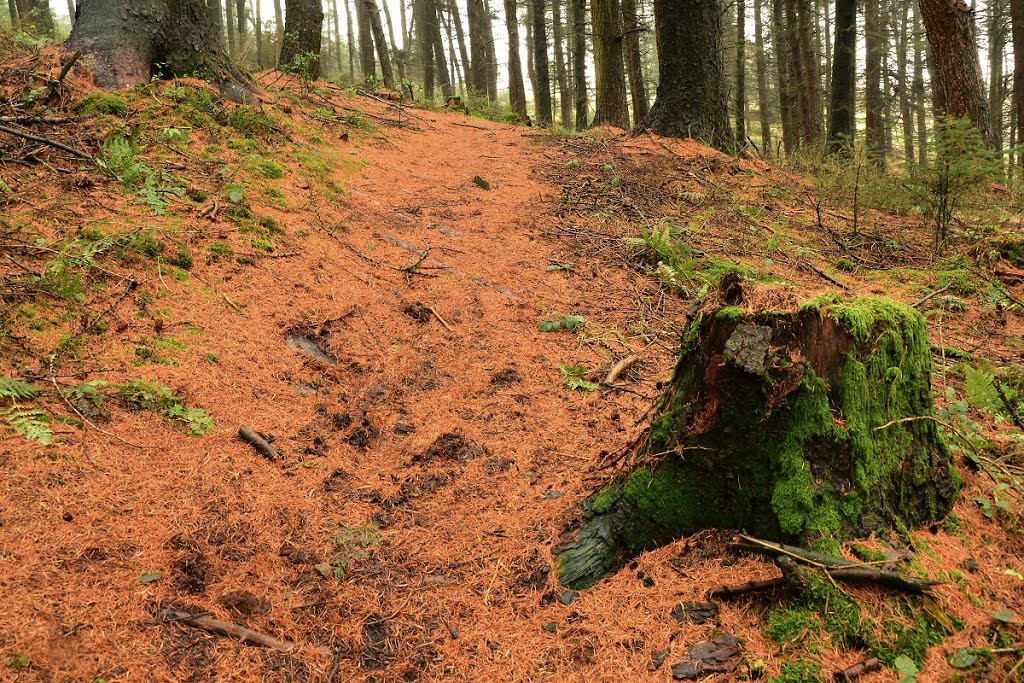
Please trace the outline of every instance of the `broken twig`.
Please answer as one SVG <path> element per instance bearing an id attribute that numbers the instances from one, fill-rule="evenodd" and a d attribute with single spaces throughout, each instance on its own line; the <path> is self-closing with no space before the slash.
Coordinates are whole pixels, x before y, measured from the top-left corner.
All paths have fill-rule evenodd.
<path id="1" fill-rule="evenodd" d="M 0 125 L 0 131 L 10 135 L 53 147 L 70 153 L 78 157 L 86 160 L 93 161 L 91 156 L 81 151 L 69 146 L 46 137 L 35 135 L 12 128 L 5 125 Z"/>
<path id="2" fill-rule="evenodd" d="M 235 624 L 204 615 L 190 613 L 172 609 L 162 609 L 158 615 L 166 622 L 180 622 L 192 627 L 217 635 L 238 639 L 243 643 L 256 645 L 286 652 L 294 652 L 303 646 L 294 642 L 288 641 Z M 331 650 L 325 646 L 307 646 L 312 650 L 327 656 L 333 655 Z"/>
<path id="3" fill-rule="evenodd" d="M 640 360 L 639 355 L 633 354 L 618 361 L 610 370 L 607 374 L 603 383 L 606 385 L 613 385 L 618 379 L 622 373 Z"/>
<path id="4" fill-rule="evenodd" d="M 243 440 L 250 444 L 263 456 L 272 461 L 279 461 L 283 459 L 283 455 L 268 441 L 252 428 L 246 425 L 242 425 L 239 429 L 239 437 Z"/>
<path id="5" fill-rule="evenodd" d="M 843 670 L 835 672 L 833 676 L 834 680 L 844 682 L 850 682 L 855 680 L 868 673 L 881 670 L 881 661 L 876 657 L 870 657 L 855 664 Z"/>

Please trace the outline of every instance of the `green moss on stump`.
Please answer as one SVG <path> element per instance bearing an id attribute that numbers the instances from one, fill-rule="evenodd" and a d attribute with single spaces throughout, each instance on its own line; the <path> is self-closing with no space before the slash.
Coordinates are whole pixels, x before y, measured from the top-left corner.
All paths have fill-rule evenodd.
<path id="1" fill-rule="evenodd" d="M 614 500 L 600 493 L 591 504 L 589 517 L 607 516 L 614 542 L 610 546 L 620 560 L 705 528 L 736 528 L 761 537 L 834 550 L 839 541 L 898 526 L 913 528 L 945 516 L 954 501 L 960 482 L 934 421 L 926 419 L 890 424 L 897 419 L 933 415 L 930 381 L 931 359 L 924 318 L 908 306 L 886 299 L 867 298 L 845 301 L 830 297 L 808 301 L 796 314 L 740 317 L 723 312 L 694 321 L 684 334 L 681 354 L 670 388 L 661 401 L 641 452 L 640 467 L 612 485 L 623 493 Z M 584 548 L 556 550 L 560 580 L 575 576 L 580 586 L 601 577 L 581 576 L 572 566 Z"/>

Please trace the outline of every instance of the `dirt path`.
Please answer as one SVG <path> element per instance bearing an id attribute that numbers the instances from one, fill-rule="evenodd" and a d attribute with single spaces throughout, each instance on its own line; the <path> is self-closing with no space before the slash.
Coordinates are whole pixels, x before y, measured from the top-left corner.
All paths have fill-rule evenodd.
<path id="1" fill-rule="evenodd" d="M 70 444 L 66 461 L 23 458 L 4 487 L 4 547 L 18 549 L 18 537 L 50 538 L 0 559 L 0 593 L 11 606 L 0 619 L 4 648 L 30 657 L 25 680 L 322 680 L 332 663 L 313 655 L 292 658 L 159 623 L 151 615 L 160 604 L 205 611 L 278 636 L 335 648 L 346 680 L 615 679 L 644 668 L 649 648 L 617 645 L 637 638 L 613 610 L 587 621 L 588 597 L 568 607 L 558 602 L 544 573 L 561 514 L 590 490 L 583 478 L 602 454 L 630 438 L 647 402 L 629 394 L 571 392 L 562 385 L 558 365 L 584 364 L 599 373 L 625 351 L 614 324 L 582 347 L 574 334 L 538 332 L 543 319 L 579 313 L 608 321 L 631 307 L 630 299 L 608 293 L 603 265 L 586 263 L 543 236 L 558 190 L 530 171 L 557 157 L 535 132 L 430 113 L 418 132 L 389 130 L 333 149 L 339 167 L 331 179 L 346 190 L 337 205 L 327 206 L 290 173 L 286 204 L 274 214 L 292 239 L 282 258 L 263 259 L 258 268 L 198 269 L 194 279 L 158 283 L 156 303 L 187 345 L 175 365 L 153 366 L 152 374 L 207 410 L 219 425 L 215 435 L 195 439 L 149 413 L 119 415 L 109 429 L 143 449 L 92 431 L 88 436 L 89 465 Z M 268 463 L 234 436 L 242 422 L 274 436 L 286 463 Z M 547 271 L 548 264 L 576 261 L 573 271 Z M 473 184 L 476 175 L 490 181 L 490 191 Z M 147 572 L 161 575 L 149 584 L 139 580 Z M 424 260 L 410 249 L 430 250 Z"/>

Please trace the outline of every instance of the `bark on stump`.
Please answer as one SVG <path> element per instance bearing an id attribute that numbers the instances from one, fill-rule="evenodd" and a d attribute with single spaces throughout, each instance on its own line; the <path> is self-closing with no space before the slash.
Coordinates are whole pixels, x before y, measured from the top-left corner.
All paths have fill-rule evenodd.
<path id="1" fill-rule="evenodd" d="M 808 301 L 796 312 L 746 313 L 732 306 L 699 317 L 687 328 L 674 377 L 641 444 L 636 467 L 590 497 L 581 521 L 555 550 L 558 581 L 575 589 L 592 585 L 628 558 L 704 528 L 734 528 L 764 538 L 804 545 L 825 545 L 895 527 L 915 528 L 944 516 L 953 505 L 960 481 L 934 420 L 930 378 L 931 360 L 924 319 L 910 307 L 884 299 L 839 300 L 833 297 Z"/>

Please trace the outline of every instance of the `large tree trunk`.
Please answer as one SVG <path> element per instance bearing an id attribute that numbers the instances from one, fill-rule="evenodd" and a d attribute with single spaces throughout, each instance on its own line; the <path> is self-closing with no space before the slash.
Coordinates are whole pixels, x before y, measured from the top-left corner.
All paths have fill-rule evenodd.
<path id="1" fill-rule="evenodd" d="M 14 0 L 17 8 L 17 15 L 20 21 L 21 30 L 37 36 L 46 36 L 54 32 L 53 16 L 47 0 Z"/>
<path id="2" fill-rule="evenodd" d="M 284 66 L 296 66 L 298 59 L 304 57 L 308 62 L 308 76 L 315 78 L 319 76 L 323 21 L 324 16 L 320 0 L 285 0 L 285 13 L 286 19 L 284 40 L 281 47 L 280 63 Z"/>
<path id="3" fill-rule="evenodd" d="M 992 146 L 1001 169 L 1003 162 L 1003 137 L 1004 133 L 1003 116 L 1003 105 L 1005 98 L 1003 83 L 1003 53 L 1006 42 L 1006 0 L 993 0 L 989 6 L 988 48 L 989 58 L 989 99 L 990 125 Z"/>
<path id="4" fill-rule="evenodd" d="M 733 132 L 729 124 L 727 88 L 722 59 L 721 13 L 718 3 L 705 0 L 655 0 L 654 6 L 660 77 L 655 104 L 643 126 L 661 135 L 693 138 L 722 149 L 731 148 L 734 144 Z"/>
<path id="5" fill-rule="evenodd" d="M 557 577 L 564 586 L 588 587 L 632 556 L 705 528 L 737 529 L 764 538 L 808 546 L 838 542 L 896 528 L 915 528 L 944 517 L 955 501 L 960 481 L 934 421 L 930 381 L 931 357 L 925 320 L 910 307 L 883 299 L 861 299 L 848 302 L 810 303 L 794 313 L 764 312 L 750 315 L 733 306 L 700 317 L 687 329 L 673 380 L 637 452 L 635 469 L 614 479 L 588 500 L 582 523 L 555 552 Z"/>
<path id="6" fill-rule="evenodd" d="M 799 116 L 797 94 L 791 83 L 791 64 L 785 17 L 784 0 L 772 0 L 772 44 L 776 67 L 777 88 L 779 95 L 783 140 L 783 148 L 787 156 L 792 155 L 798 147 L 800 136 Z"/>
<path id="7" fill-rule="evenodd" d="M 1016 117 L 1017 134 L 1015 138 L 1017 145 L 1024 145 L 1024 0 L 1010 0 L 1010 5 L 1012 28 L 1012 38 L 1014 58 L 1013 91 L 1014 110 Z M 1024 154 L 1019 154 L 1019 161 L 1024 166 Z"/>
<path id="8" fill-rule="evenodd" d="M 235 33 L 235 23 L 234 4 L 233 0 L 225 0 L 225 25 L 229 55 L 233 57 L 237 54 L 236 50 Z"/>
<path id="9" fill-rule="evenodd" d="M 449 0 L 449 8 L 451 19 L 454 25 L 458 45 L 462 71 L 466 89 L 472 89 L 472 83 L 471 64 L 467 47 L 464 29 L 456 0 Z"/>
<path id="10" fill-rule="evenodd" d="M 379 10 L 374 0 L 361 0 L 364 4 L 364 9 L 372 31 L 378 59 L 380 63 L 384 87 L 389 88 L 395 88 L 395 83 L 391 61 L 388 50 L 388 45 L 381 20 Z M 440 43 L 440 37 L 438 33 L 438 40 Z"/>
<path id="11" fill-rule="evenodd" d="M 362 78 L 364 82 L 376 78 L 376 61 L 372 27 L 368 10 L 364 0 L 355 0 L 355 11 L 358 34 L 358 41 Z M 432 0 L 417 0 L 417 2 L 432 2 Z M 286 22 L 287 20 L 287 8 L 286 10 Z"/>
<path id="12" fill-rule="evenodd" d="M 835 15 L 835 44 L 832 64 L 833 66 L 828 149 L 830 153 L 846 157 L 851 157 L 855 141 L 855 95 L 856 73 L 856 10 L 857 0 L 836 0 Z"/>
<path id="13" fill-rule="evenodd" d="M 912 95 L 908 64 L 911 56 L 910 45 L 910 3 L 905 3 L 902 10 L 896 56 L 897 64 L 898 84 L 903 135 L 905 163 L 909 166 L 915 162 L 914 145 L 914 121 L 911 98 Z"/>
<path id="14" fill-rule="evenodd" d="M 552 20 L 556 78 L 559 95 L 559 110 L 562 128 L 571 129 L 572 121 L 572 100 L 566 66 L 564 44 L 564 36 L 562 16 L 562 0 L 552 0 Z"/>
<path id="15" fill-rule="evenodd" d="M 569 0 L 570 4 L 572 27 L 574 85 L 575 117 L 575 130 L 580 131 L 585 130 L 589 124 L 589 104 L 587 88 L 586 59 L 586 22 L 585 0 Z"/>
<path id="16" fill-rule="evenodd" d="M 435 15 L 433 9 L 433 0 L 415 0 L 413 6 L 414 12 L 413 23 L 415 27 L 415 31 L 422 71 L 422 85 L 425 97 L 429 99 L 433 98 L 435 94 L 435 53 L 431 25 L 432 21 L 431 14 Z"/>
<path id="17" fill-rule="evenodd" d="M 453 94 L 452 84 L 449 70 L 445 54 L 442 36 L 440 29 L 440 13 L 437 7 L 436 0 L 432 0 L 433 12 L 428 18 L 433 20 L 429 27 L 431 35 L 431 41 L 434 47 L 434 56 L 437 70 L 438 80 L 442 97 L 447 98 Z"/>
<path id="18" fill-rule="evenodd" d="M 650 108 L 646 86 L 644 82 L 642 56 L 640 46 L 640 30 L 636 0 L 621 0 L 622 24 L 624 35 L 624 42 L 623 46 L 626 69 L 629 81 L 634 123 L 638 126 L 646 119 Z"/>
<path id="19" fill-rule="evenodd" d="M 517 0 L 504 0 L 506 23 L 509 39 L 509 67 L 510 103 L 512 110 L 522 122 L 526 122 L 528 118 L 525 87 L 519 50 L 519 40 L 517 8 Z"/>
<path id="20" fill-rule="evenodd" d="M 471 60 L 470 69 L 471 76 L 470 81 L 470 89 L 481 96 L 486 94 L 487 89 L 486 36 L 483 0 L 468 0 L 467 5 Z"/>
<path id="21" fill-rule="evenodd" d="M 806 144 L 812 148 L 820 148 L 824 138 L 821 89 L 818 67 L 820 61 L 816 56 L 814 32 L 813 26 L 817 25 L 814 6 L 810 0 L 799 0 L 799 14 L 797 35 L 800 47 L 800 56 L 802 64 L 800 86 L 804 94 L 802 98 L 804 105 L 804 131 Z"/>
<path id="22" fill-rule="evenodd" d="M 928 39 L 933 51 L 939 79 L 943 94 L 943 112 L 955 118 L 969 117 L 986 142 L 991 145 L 992 141 L 989 120 L 988 104 L 985 94 L 971 11 L 961 0 L 919 0 L 921 12 Z"/>
<path id="23" fill-rule="evenodd" d="M 273 4 L 275 16 L 275 31 L 279 48 L 283 36 L 284 26 L 283 13 L 281 0 L 274 0 Z"/>
<path id="24" fill-rule="evenodd" d="M 593 122 L 594 126 L 607 124 L 625 129 L 629 129 L 629 118 L 623 57 L 623 38 L 621 24 L 621 12 L 618 0 L 592 0 L 591 6 L 596 86 L 596 109 Z"/>
<path id="25" fill-rule="evenodd" d="M 534 92 L 538 125 L 542 127 L 550 127 L 553 119 L 549 60 L 545 16 L 545 0 L 531 0 L 532 8 L 534 47 L 534 61 L 537 74 L 537 90 Z"/>
<path id="26" fill-rule="evenodd" d="M 771 122 L 769 102 L 767 58 L 764 40 L 762 9 L 763 0 L 754 0 L 755 35 L 756 55 L 756 71 L 759 114 L 763 154 L 769 157 L 773 152 L 772 147 Z"/>
<path id="27" fill-rule="evenodd" d="M 884 101 L 882 90 L 882 54 L 885 50 L 881 24 L 881 10 L 879 0 L 866 0 L 864 13 L 866 54 L 865 69 L 865 141 L 866 153 L 873 163 L 884 166 L 885 158 Z"/>
<path id="28" fill-rule="evenodd" d="M 493 28 L 493 14 L 489 6 L 488 0 L 484 0 L 483 5 L 484 9 L 483 24 L 485 41 L 484 45 L 486 89 L 488 100 L 493 104 L 498 101 L 498 65 Z"/>
<path id="29" fill-rule="evenodd" d="M 237 101 L 245 101 L 256 88 L 232 63 L 225 51 L 216 27 L 203 0 L 80 0 L 76 24 L 66 44 L 70 50 L 82 50 L 98 85 L 105 88 L 123 88 L 149 81 L 158 65 L 162 76 L 184 76 L 197 74 L 218 85 L 225 96 Z"/>
<path id="30" fill-rule="evenodd" d="M 21 32 L 22 28 L 18 6 L 16 0 L 7 0 L 9 13 L 12 29 L 16 32 Z"/>
<path id="31" fill-rule="evenodd" d="M 735 58 L 735 67 L 736 73 L 735 108 L 734 113 L 737 144 L 741 147 L 745 146 L 747 138 L 745 109 L 746 103 L 746 35 L 745 31 L 746 25 L 746 7 L 745 0 L 738 0 L 736 4 L 737 8 L 736 22 L 737 28 L 737 38 Z"/>
<path id="32" fill-rule="evenodd" d="M 914 59 L 913 96 L 914 97 L 917 137 L 917 145 L 918 165 L 922 168 L 927 167 L 927 130 L 924 71 L 924 47 L 923 30 L 920 18 L 919 9 L 916 3 L 912 3 L 913 17 Z"/>

